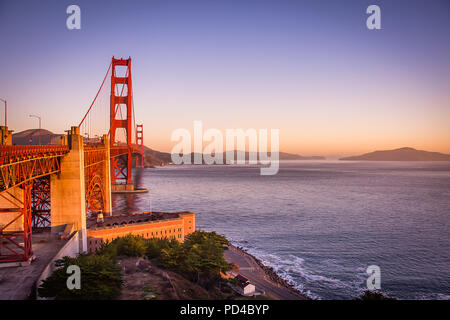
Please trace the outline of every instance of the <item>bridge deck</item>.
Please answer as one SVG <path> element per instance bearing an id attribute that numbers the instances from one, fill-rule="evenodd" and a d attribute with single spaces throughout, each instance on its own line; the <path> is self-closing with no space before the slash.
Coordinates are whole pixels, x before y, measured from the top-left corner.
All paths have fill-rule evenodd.
<path id="1" fill-rule="evenodd" d="M 69 147 L 65 145 L 48 145 L 44 146 L 28 145 L 15 145 L 13 146 L 0 146 L 0 165 L 11 164 L 9 163 L 33 159 L 42 157 L 58 155 L 66 153 L 69 151 Z"/>

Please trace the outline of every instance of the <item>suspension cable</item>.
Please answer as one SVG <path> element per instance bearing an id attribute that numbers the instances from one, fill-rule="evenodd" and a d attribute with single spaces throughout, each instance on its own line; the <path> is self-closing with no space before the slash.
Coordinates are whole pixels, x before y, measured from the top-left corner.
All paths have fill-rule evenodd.
<path id="1" fill-rule="evenodd" d="M 112 65 L 112 60 L 108 68 L 107 73 L 106 73 L 102 83 L 96 95 L 87 112 L 81 121 L 79 125 L 79 127 L 81 126 L 86 118 L 86 117 L 89 113 L 97 98 L 103 86 L 108 75 Z"/>

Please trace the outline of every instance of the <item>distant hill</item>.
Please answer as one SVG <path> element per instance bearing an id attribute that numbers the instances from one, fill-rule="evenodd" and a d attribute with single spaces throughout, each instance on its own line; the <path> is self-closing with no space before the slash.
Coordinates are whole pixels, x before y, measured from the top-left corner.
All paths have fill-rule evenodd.
<path id="1" fill-rule="evenodd" d="M 320 156 L 303 156 L 296 154 L 287 153 L 283 152 L 279 152 L 279 160 L 324 160 L 327 158 Z M 217 154 L 218 159 L 219 158 L 223 158 L 224 164 L 226 160 L 226 154 Z M 247 152 L 245 152 L 245 160 L 248 161 L 251 153 Z M 195 153 L 190 153 L 191 159 L 191 163 L 194 163 L 194 157 Z M 234 159 L 237 159 L 237 152 L 235 149 L 234 154 Z M 258 156 L 255 157 L 259 160 Z M 270 152 L 269 155 L 270 157 Z"/>
<path id="2" fill-rule="evenodd" d="M 16 133 L 13 133 L 12 137 L 12 141 L 13 145 L 38 145 L 39 141 L 39 132 L 40 134 L 41 144 L 44 145 L 58 144 L 60 138 L 63 134 L 55 134 L 48 130 L 42 129 L 30 129 Z"/>
<path id="3" fill-rule="evenodd" d="M 303 156 L 298 154 L 294 154 L 282 152 L 280 152 L 279 155 L 280 160 L 326 160 L 326 158 L 322 156 Z"/>
<path id="4" fill-rule="evenodd" d="M 172 162 L 171 158 L 171 154 L 154 150 L 144 146 L 144 167 L 164 166 Z"/>
<path id="5" fill-rule="evenodd" d="M 345 157 L 338 160 L 363 161 L 450 161 L 450 155 L 436 152 L 430 152 L 407 147 L 397 149 L 377 151 L 357 156 Z"/>
<path id="6" fill-rule="evenodd" d="M 144 166 L 146 167 L 163 166 L 172 163 L 171 154 L 169 153 L 157 151 L 144 146 Z M 308 157 L 295 154 L 280 152 L 279 155 L 280 160 L 325 160 L 325 158 L 320 156 L 314 156 Z M 191 163 L 194 163 L 194 153 L 191 153 Z M 249 153 L 246 151 L 245 156 L 247 162 L 249 158 Z M 223 155 L 224 163 L 226 159 L 226 155 Z M 235 160 L 237 156 L 237 152 L 235 150 Z M 220 157 L 220 153 L 216 156 Z"/>

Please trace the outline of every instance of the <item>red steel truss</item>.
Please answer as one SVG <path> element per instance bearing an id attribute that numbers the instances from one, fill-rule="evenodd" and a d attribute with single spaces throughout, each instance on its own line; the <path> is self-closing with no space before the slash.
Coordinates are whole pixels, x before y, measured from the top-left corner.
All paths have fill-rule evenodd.
<path id="1" fill-rule="evenodd" d="M 31 208 L 31 193 L 32 183 L 28 181 L 20 186 L 23 190 L 23 195 L 22 199 L 15 198 L 16 201 L 11 203 L 15 205 L 18 208 L 8 211 L 15 216 L 6 224 L 0 227 L 0 262 L 7 262 L 26 261 L 33 255 L 32 248 L 32 231 Z M 8 226 L 23 218 L 23 230 L 8 231 Z M 4 194 L 0 192 L 0 196 L 4 196 Z M 19 202 L 19 206 L 16 202 Z"/>
<path id="2" fill-rule="evenodd" d="M 11 209 L 4 209 L 0 214 L 4 214 L 12 217 L 0 227 L 0 262 L 26 261 L 32 256 L 32 244 L 31 240 L 32 228 L 32 199 L 31 192 L 33 185 L 33 180 L 42 178 L 51 174 L 60 173 L 60 158 L 70 151 L 68 146 L 0 146 L 0 196 L 10 202 L 12 207 Z M 44 217 L 44 212 L 42 211 L 48 202 L 49 190 L 49 184 L 46 187 L 40 186 L 36 182 L 36 190 L 40 189 L 40 191 L 34 194 L 34 209 L 41 210 L 41 216 Z M 23 195 L 22 199 L 18 199 L 9 190 L 15 187 L 20 187 L 23 191 Z M 16 221 L 20 221 L 21 226 L 19 229 Z M 38 224 L 44 223 L 42 219 Z M 12 228 L 14 224 L 14 231 Z"/>
<path id="3" fill-rule="evenodd" d="M 105 199 L 104 177 L 104 162 L 106 158 L 106 154 L 107 150 L 103 144 L 84 145 L 84 161 L 85 173 L 86 213 L 87 217 L 95 217 L 99 211 L 104 211 L 106 197 Z"/>
<path id="4" fill-rule="evenodd" d="M 34 179 L 31 192 L 31 204 L 32 224 L 33 228 L 42 228 L 51 226 L 51 209 L 50 186 L 50 176 L 45 176 L 45 177 Z"/>
<path id="5" fill-rule="evenodd" d="M 64 145 L 60 146 L 0 146 L 0 192 L 2 192 L 31 180 L 51 174 L 56 173 L 60 171 L 60 163 L 59 158 L 69 152 L 69 147 Z"/>

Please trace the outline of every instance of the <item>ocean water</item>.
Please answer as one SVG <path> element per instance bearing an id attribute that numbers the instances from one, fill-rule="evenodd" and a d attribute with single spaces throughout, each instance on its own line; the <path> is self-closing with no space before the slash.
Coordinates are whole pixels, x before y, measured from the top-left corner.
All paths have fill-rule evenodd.
<path id="1" fill-rule="evenodd" d="M 259 166 L 171 166 L 159 168 L 135 169 L 134 176 L 137 186 L 149 188 L 149 194 L 113 195 L 113 206 L 116 213 L 153 210 L 158 211 L 174 211 L 189 210 L 195 212 L 197 228 L 224 234 L 235 244 L 243 247 L 269 265 L 299 289 L 316 299 L 351 299 L 359 295 L 366 287 L 366 270 L 369 265 L 378 265 L 381 271 L 381 290 L 391 296 L 402 299 L 450 299 L 450 162 L 361 162 L 324 161 L 284 161 L 276 176 L 260 176 Z"/>

